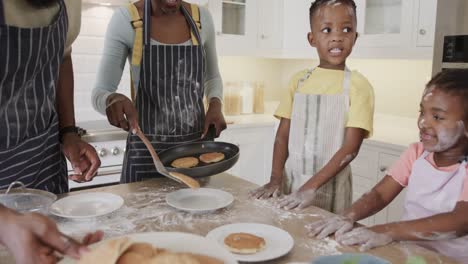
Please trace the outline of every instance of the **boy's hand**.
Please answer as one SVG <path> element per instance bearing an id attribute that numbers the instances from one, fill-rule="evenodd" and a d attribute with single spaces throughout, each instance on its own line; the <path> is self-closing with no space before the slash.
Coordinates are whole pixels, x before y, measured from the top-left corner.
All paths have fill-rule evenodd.
<path id="1" fill-rule="evenodd" d="M 339 236 L 353 229 L 354 221 L 348 218 L 341 216 L 336 216 L 331 218 L 317 221 L 308 225 L 306 225 L 306 229 L 309 231 L 308 236 L 315 237 L 319 239 L 323 239 L 334 233 Z"/>
<path id="2" fill-rule="evenodd" d="M 296 208 L 301 209 L 305 208 L 311 205 L 316 195 L 316 190 L 314 189 L 309 189 L 307 190 L 300 190 L 293 193 L 287 196 L 280 201 L 279 206 L 281 208 L 285 208 L 283 209 L 290 210 Z"/>
<path id="3" fill-rule="evenodd" d="M 393 238 L 389 234 L 379 233 L 374 232 L 369 229 L 362 227 L 353 230 L 341 236 L 337 237 L 337 241 L 341 244 L 346 245 L 344 246 L 360 245 L 360 251 L 366 251 L 373 248 L 387 245 L 393 242 Z"/>
<path id="4" fill-rule="evenodd" d="M 281 189 L 282 189 L 281 182 L 271 181 L 270 182 L 263 186 L 251 191 L 249 194 L 251 198 L 252 197 L 258 199 L 267 199 L 273 197 L 275 198 L 280 196 L 282 192 Z"/>

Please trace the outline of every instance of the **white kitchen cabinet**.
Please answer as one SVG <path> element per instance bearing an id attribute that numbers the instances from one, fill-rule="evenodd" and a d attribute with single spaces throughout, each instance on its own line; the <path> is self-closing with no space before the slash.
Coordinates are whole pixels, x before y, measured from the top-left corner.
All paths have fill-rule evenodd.
<path id="1" fill-rule="evenodd" d="M 259 10 L 258 15 L 260 21 L 258 23 L 257 54 L 261 56 L 277 58 L 299 58 L 304 59 L 317 58 L 317 54 L 315 48 L 311 47 L 307 39 L 307 35 L 310 31 L 309 9 L 311 4 L 311 0 L 295 0 L 295 2 L 283 0 L 260 0 L 258 6 Z"/>
<path id="2" fill-rule="evenodd" d="M 280 51 L 281 47 L 282 36 L 281 31 L 283 24 L 282 0 L 258 0 L 258 24 L 257 43 L 257 47 L 262 55 L 269 55 L 274 53 Z"/>
<path id="3" fill-rule="evenodd" d="M 217 141 L 223 141 L 238 145 L 240 150 L 240 155 L 239 160 L 235 166 L 227 172 L 259 185 L 263 185 L 269 180 L 271 172 L 271 159 L 274 130 L 274 126 L 272 123 L 271 125 L 247 126 L 242 127 L 230 126 L 223 132 Z"/>
<path id="4" fill-rule="evenodd" d="M 257 56 L 275 58 L 292 58 L 309 59 L 318 57 L 316 50 L 308 44 L 307 35 L 310 31 L 309 10 L 312 0 L 295 0 L 294 2 L 285 0 L 203 0 L 207 1 L 215 23 L 217 46 L 220 55 L 230 55 Z M 352 54 L 352 58 L 386 58 L 419 59 L 432 58 L 435 26 L 437 0 L 356 0 L 359 38 Z"/>
<path id="5" fill-rule="evenodd" d="M 416 39 L 416 43 L 417 47 L 433 47 L 435 39 L 435 29 L 436 17 L 435 17 L 437 10 L 437 0 L 418 0 L 416 4 L 417 4 L 416 12 L 415 16 L 417 19 L 417 27 L 414 28 L 415 32 Z"/>
<path id="6" fill-rule="evenodd" d="M 374 221 L 374 225 L 383 224 L 396 221 L 400 221 L 403 215 L 404 209 L 404 205 L 405 189 L 385 208 L 382 211 L 375 215 Z M 399 159 L 400 154 L 392 154 L 381 152 L 379 156 L 378 168 L 379 167 L 377 182 L 383 179 L 387 174 L 388 169 Z"/>
<path id="7" fill-rule="evenodd" d="M 257 25 L 257 0 L 208 0 L 208 6 L 213 18 L 216 35 L 217 48 L 220 54 L 225 55 L 254 55 L 256 51 Z"/>
<path id="8" fill-rule="evenodd" d="M 354 50 L 351 56 L 354 58 L 386 58 L 393 59 L 397 58 L 404 59 L 431 59 L 433 55 L 433 47 L 435 27 L 437 0 L 357 0 L 357 15 L 359 36 Z"/>
<path id="9" fill-rule="evenodd" d="M 414 0 L 356 0 L 357 10 L 357 16 L 358 26 L 357 30 L 360 35 L 357 43 L 358 47 L 397 47 L 403 45 L 409 45 L 411 41 L 413 8 Z"/>
<path id="10" fill-rule="evenodd" d="M 405 147 L 366 140 L 363 145 L 358 155 L 351 164 L 353 176 L 353 202 L 360 198 L 364 194 L 368 192 L 381 180 L 386 176 L 388 170 L 400 156 Z M 367 225 L 374 225 L 392 222 L 400 220 L 403 214 L 403 210 L 405 190 L 397 196 L 388 206 L 378 213 L 359 222 L 362 224 Z"/>

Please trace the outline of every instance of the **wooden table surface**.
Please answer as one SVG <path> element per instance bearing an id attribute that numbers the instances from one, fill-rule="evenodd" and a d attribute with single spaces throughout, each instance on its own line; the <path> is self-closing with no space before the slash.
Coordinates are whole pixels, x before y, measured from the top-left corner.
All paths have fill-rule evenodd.
<path id="1" fill-rule="evenodd" d="M 124 198 L 125 204 L 122 208 L 109 215 L 88 220 L 73 221 L 61 218 L 55 218 L 61 231 L 77 238 L 82 237 L 85 233 L 99 229 L 105 231 L 105 238 L 109 238 L 133 233 L 167 231 L 188 232 L 204 236 L 211 230 L 222 225 L 234 223 L 261 223 L 276 226 L 290 233 L 294 240 L 294 247 L 290 253 L 283 257 L 261 263 L 272 263 L 309 262 L 316 257 L 326 255 L 335 255 L 341 252 L 358 253 L 357 249 L 353 247 L 343 247 L 331 238 L 323 240 L 316 240 L 307 236 L 304 225 L 325 217 L 330 217 L 334 215 L 319 208 L 310 207 L 300 211 L 285 211 L 276 207 L 277 199 L 263 200 L 253 200 L 248 197 L 248 192 L 258 186 L 229 174 L 224 173 L 200 180 L 203 187 L 219 189 L 229 192 L 235 197 L 235 201 L 230 207 L 210 213 L 202 214 L 192 214 L 174 209 L 168 206 L 165 201 L 165 194 L 184 187 L 179 184 L 164 178 L 154 179 L 136 183 L 117 185 L 69 193 L 63 196 L 68 196 L 86 192 L 107 192 L 117 194 Z M 388 246 L 372 250 L 366 253 L 380 257 L 394 263 L 406 263 L 407 257 L 416 256 L 424 257 L 427 263 L 456 263 L 435 253 L 407 243 L 396 243 Z M 4 253 L 1 263 L 8 263 Z"/>

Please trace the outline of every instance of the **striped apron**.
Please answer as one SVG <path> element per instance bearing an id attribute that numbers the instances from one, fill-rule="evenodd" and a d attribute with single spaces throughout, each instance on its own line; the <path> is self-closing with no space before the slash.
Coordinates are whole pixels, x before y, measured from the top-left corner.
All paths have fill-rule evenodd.
<path id="1" fill-rule="evenodd" d="M 286 180 L 283 192 L 287 194 L 296 191 L 314 175 L 325 166 L 342 146 L 344 139 L 346 117 L 349 110 L 349 95 L 351 72 L 345 69 L 342 93 L 337 95 L 295 94 L 291 119 L 290 133 L 288 149 L 289 155 L 285 165 Z M 352 194 L 351 170 L 349 165 L 332 179 L 317 190 L 317 194 L 312 204 L 313 205 L 335 213 L 339 213 L 351 205 Z M 298 83 L 298 90 L 314 71 L 310 69 Z"/>
<path id="2" fill-rule="evenodd" d="M 55 20 L 49 26 L 38 28 L 21 28 L 5 25 L 4 13 L 0 11 L 0 148 L 0 189 L 6 189 L 11 182 L 20 181 L 30 188 L 35 188 L 57 193 L 68 192 L 68 184 L 66 162 L 61 150 L 58 132 L 58 116 L 56 110 L 56 87 L 60 66 L 62 62 L 68 26 L 68 19 L 65 4 L 59 0 L 60 10 Z M 0 10 L 3 10 L 3 1 L 0 0 Z"/>
<path id="3" fill-rule="evenodd" d="M 151 0 L 146 0 L 144 15 L 144 44 L 139 86 L 136 92 L 135 105 L 138 112 L 140 127 L 157 152 L 182 144 L 200 140 L 204 127 L 205 114 L 203 101 L 204 91 L 204 83 L 203 79 L 205 66 L 205 53 L 197 26 L 187 10 L 182 5 L 181 10 L 191 29 L 191 33 L 195 35 L 199 45 L 152 45 L 150 36 L 151 28 Z M 137 136 L 130 134 L 127 140 L 127 146 L 124 161 L 121 182 L 126 183 L 138 181 L 147 178 L 159 177 L 150 154 L 143 143 Z"/>

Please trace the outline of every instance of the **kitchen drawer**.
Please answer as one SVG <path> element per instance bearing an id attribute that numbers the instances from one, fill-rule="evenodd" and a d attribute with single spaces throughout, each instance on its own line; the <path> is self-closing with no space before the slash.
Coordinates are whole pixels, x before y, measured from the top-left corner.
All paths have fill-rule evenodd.
<path id="1" fill-rule="evenodd" d="M 386 174 L 387 176 L 388 171 L 399 158 L 399 157 L 400 156 L 386 153 L 379 153 L 378 169 L 379 171 L 379 182 Z"/>
<path id="2" fill-rule="evenodd" d="M 359 175 L 370 180 L 375 181 L 377 169 L 378 157 L 378 152 L 362 147 L 357 157 L 352 161 L 351 166 L 353 174 Z"/>

